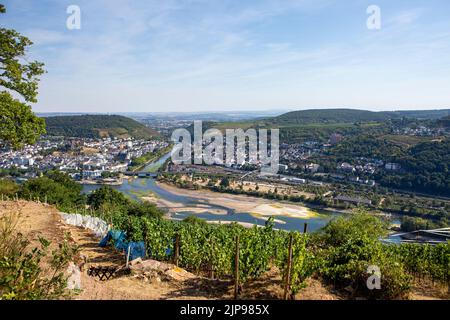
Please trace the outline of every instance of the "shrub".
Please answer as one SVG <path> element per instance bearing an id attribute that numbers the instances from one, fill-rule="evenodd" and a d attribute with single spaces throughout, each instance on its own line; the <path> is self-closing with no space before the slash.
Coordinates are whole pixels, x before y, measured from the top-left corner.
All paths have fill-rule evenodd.
<path id="1" fill-rule="evenodd" d="M 404 264 L 379 241 L 379 237 L 384 234 L 384 223 L 377 218 L 364 213 L 360 212 L 348 218 L 339 218 L 329 223 L 318 238 L 322 247 L 320 253 L 322 257 L 323 264 L 320 269 L 320 273 L 325 279 L 341 288 L 351 288 L 353 295 L 362 295 L 370 298 L 385 299 L 404 298 L 411 288 L 411 277 L 406 273 Z M 380 269 L 381 288 L 370 290 L 367 285 L 367 280 L 371 275 L 368 270 L 369 266 L 375 266 Z"/>
<path id="2" fill-rule="evenodd" d="M 19 189 L 19 185 L 14 182 L 14 181 L 6 179 L 0 179 L 0 194 L 9 197 L 14 197 L 17 192 L 18 194 Z"/>
<path id="3" fill-rule="evenodd" d="M 20 196 L 25 199 L 33 198 L 34 199 L 38 197 L 42 202 L 45 198 L 49 204 L 54 204 L 61 210 L 70 210 L 85 203 L 85 197 L 81 193 L 82 187 L 71 179 L 69 176 L 63 173 L 55 172 L 48 172 L 46 176 L 26 181 L 22 186 L 20 193 Z"/>
<path id="4" fill-rule="evenodd" d="M 0 299 L 11 300 L 57 299 L 67 294 L 66 288 L 67 282 L 67 277 L 63 274 L 69 262 L 77 252 L 77 248 L 69 244 L 67 240 L 63 241 L 59 246 L 57 250 L 52 251 L 49 257 L 50 242 L 43 238 L 39 238 L 39 246 L 32 249 L 29 248 L 30 243 L 24 236 L 16 231 L 18 219 L 18 215 L 8 213 L 0 217 Z M 43 260 L 48 261 L 49 266 L 48 270 L 42 268 Z"/>

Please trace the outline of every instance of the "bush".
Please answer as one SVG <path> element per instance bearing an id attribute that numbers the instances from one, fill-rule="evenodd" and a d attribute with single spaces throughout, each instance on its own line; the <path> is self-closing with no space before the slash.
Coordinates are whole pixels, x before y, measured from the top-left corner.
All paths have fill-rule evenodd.
<path id="1" fill-rule="evenodd" d="M 124 194 L 108 186 L 103 186 L 89 194 L 87 200 L 87 204 L 91 206 L 93 209 L 97 210 L 103 208 L 104 206 L 108 206 L 112 208 L 115 207 L 115 208 L 120 207 L 125 207 L 129 204 L 129 200 L 124 196 Z"/>
<path id="2" fill-rule="evenodd" d="M 66 290 L 67 278 L 64 274 L 65 269 L 77 251 L 77 248 L 69 244 L 66 240 L 60 244 L 58 249 L 52 252 L 50 257 L 49 252 L 50 242 L 43 238 L 39 238 L 39 246 L 32 249 L 29 248 L 29 241 L 21 234 L 16 231 L 18 216 L 17 214 L 6 214 L 0 217 L 0 300 L 15 300 L 56 299 L 67 294 Z M 44 270 L 42 268 L 44 258 L 49 264 L 49 268 Z"/>
<path id="3" fill-rule="evenodd" d="M 17 192 L 18 194 L 19 189 L 19 185 L 14 182 L 14 181 L 6 179 L 0 179 L 0 194 L 9 197 L 14 197 Z"/>
<path id="4" fill-rule="evenodd" d="M 348 240 L 352 238 L 360 238 L 367 237 L 371 239 L 377 239 L 386 234 L 387 224 L 376 217 L 368 214 L 363 211 L 357 210 L 349 217 L 340 217 L 333 220 L 325 226 L 320 236 L 322 241 L 327 245 L 334 246 L 338 246 L 347 243 Z"/>
<path id="5" fill-rule="evenodd" d="M 82 187 L 71 179 L 68 175 L 58 172 L 48 172 L 45 177 L 28 180 L 23 184 L 20 192 L 20 196 L 25 199 L 33 199 L 38 198 L 42 201 L 47 198 L 47 203 L 56 205 L 61 210 L 70 210 L 74 208 L 85 204 L 85 197 L 81 193 Z"/>
<path id="6" fill-rule="evenodd" d="M 156 218 L 160 218 L 163 216 L 163 212 L 154 204 L 146 202 L 131 202 L 127 208 L 126 212 L 127 210 L 128 215 L 141 217 Z"/>
<path id="7" fill-rule="evenodd" d="M 322 265 L 319 271 L 323 278 L 341 288 L 350 288 L 354 296 L 360 295 L 378 299 L 404 298 L 411 288 L 411 277 L 407 274 L 403 263 L 394 255 L 378 240 L 384 233 L 384 223 L 377 218 L 364 213 L 359 212 L 349 218 L 339 218 L 329 223 L 324 229 L 323 233 L 317 237 L 321 243 L 321 249 Z M 369 271 L 369 266 L 375 266 L 379 268 L 381 275 L 381 289 L 370 290 L 367 285 L 367 280 L 371 275 Z"/>
<path id="8" fill-rule="evenodd" d="M 384 249 L 382 244 L 377 240 L 366 237 L 350 239 L 344 244 L 337 247 L 333 247 L 325 251 L 325 255 L 324 264 L 321 271 L 322 276 L 333 283 L 338 287 L 343 288 L 351 287 L 353 296 L 359 295 L 371 298 L 382 299 L 388 299 L 403 298 L 409 292 L 411 285 L 411 278 L 406 272 L 403 264 L 393 256 L 389 255 Z M 368 278 L 371 276 L 369 266 L 378 267 L 380 271 L 381 289 L 376 289 L 370 290 L 367 285 Z"/>
<path id="9" fill-rule="evenodd" d="M 183 222 L 191 224 L 199 225 L 203 226 L 207 226 L 208 225 L 206 221 L 205 220 L 200 218 L 196 216 L 191 215 L 191 216 L 186 217 L 183 221 Z"/>
<path id="10" fill-rule="evenodd" d="M 138 202 L 126 198 L 124 194 L 108 186 L 104 186 L 90 193 L 87 200 L 87 204 L 91 206 L 95 210 L 101 210 L 106 213 L 111 212 L 119 212 L 123 214 L 140 217 L 159 218 L 163 217 L 163 212 L 159 209 L 154 204 L 146 202 Z"/>

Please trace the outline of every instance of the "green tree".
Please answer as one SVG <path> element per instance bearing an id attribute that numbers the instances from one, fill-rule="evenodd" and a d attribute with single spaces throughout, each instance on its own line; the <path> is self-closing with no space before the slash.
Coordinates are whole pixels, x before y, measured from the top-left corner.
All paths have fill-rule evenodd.
<path id="1" fill-rule="evenodd" d="M 183 222 L 192 224 L 196 225 L 207 226 L 207 224 L 206 220 L 203 219 L 192 215 L 193 216 L 189 216 L 184 219 L 183 218 Z"/>
<path id="2" fill-rule="evenodd" d="M 45 198 L 49 204 L 54 204 L 61 210 L 73 210 L 73 208 L 83 206 L 85 202 L 85 197 L 80 192 L 82 187 L 74 182 L 73 184 L 67 181 L 64 181 L 62 177 L 63 173 L 60 173 L 58 176 L 54 175 L 51 177 L 47 176 L 28 180 L 22 186 L 20 196 L 25 199 L 34 199 L 39 198 L 42 202 Z"/>
<path id="3" fill-rule="evenodd" d="M 230 186 L 230 182 L 228 178 L 229 177 L 225 177 L 221 180 L 220 185 L 221 187 L 228 188 Z"/>
<path id="4" fill-rule="evenodd" d="M 25 143 L 33 144 L 40 135 L 45 133 L 45 121 L 34 114 L 31 109 L 26 103 L 35 103 L 37 100 L 39 77 L 45 72 L 43 68 L 43 63 L 35 61 L 28 62 L 26 58 L 26 52 L 32 44 L 31 40 L 12 29 L 0 28 L 0 139 L 14 148 L 21 148 Z M 24 102 L 14 98 L 11 93 L 15 93 L 22 98 Z M 6 11 L 4 6 L 0 4 L 0 14 Z"/>
<path id="5" fill-rule="evenodd" d="M 124 194 L 108 186 L 104 186 L 89 194 L 87 202 L 93 209 L 97 210 L 101 208 L 106 205 L 117 209 L 126 207 L 130 205 L 130 201 L 124 196 Z"/>
<path id="6" fill-rule="evenodd" d="M 126 207 L 126 211 L 129 215 L 142 217 L 157 218 L 162 218 L 163 214 L 163 212 L 159 209 L 158 209 L 156 205 L 152 203 L 144 202 L 130 201 L 130 204 Z"/>

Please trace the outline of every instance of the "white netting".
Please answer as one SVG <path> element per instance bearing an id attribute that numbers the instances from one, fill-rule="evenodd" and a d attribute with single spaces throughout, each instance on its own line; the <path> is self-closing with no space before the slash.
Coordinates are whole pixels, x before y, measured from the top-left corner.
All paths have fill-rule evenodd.
<path id="1" fill-rule="evenodd" d="M 67 288 L 70 290 L 80 290 L 81 288 L 81 272 L 78 266 L 77 266 L 72 262 L 71 262 L 68 267 L 66 273 L 68 277 L 67 282 Z"/>
<path id="2" fill-rule="evenodd" d="M 97 217 L 86 216 L 79 214 L 69 214 L 60 212 L 61 216 L 66 224 L 85 228 L 90 230 L 98 237 L 105 237 L 109 229 L 108 224 L 103 220 Z"/>

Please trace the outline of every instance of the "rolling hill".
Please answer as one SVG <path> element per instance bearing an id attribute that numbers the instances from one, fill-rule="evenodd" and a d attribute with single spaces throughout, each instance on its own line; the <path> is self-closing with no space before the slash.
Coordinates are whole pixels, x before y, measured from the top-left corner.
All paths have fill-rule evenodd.
<path id="1" fill-rule="evenodd" d="M 47 135 L 72 137 L 91 138 L 98 138 L 109 137 L 126 138 L 131 137 L 137 139 L 149 139 L 159 137 L 159 133 L 132 119 L 123 116 L 113 115 L 79 115 L 75 116 L 58 116 L 45 118 L 47 129 Z"/>
<path id="2" fill-rule="evenodd" d="M 308 110 L 292 111 L 270 119 L 269 121 L 280 125 L 285 124 L 300 124 L 323 123 L 344 123 L 367 122 L 382 122 L 390 119 L 407 118 L 425 120 L 435 120 L 450 115 L 450 109 L 436 110 L 413 110 L 391 111 L 384 111 L 376 112 L 364 110 L 350 109 L 312 109 Z"/>
<path id="3" fill-rule="evenodd" d="M 347 136 L 351 136 L 363 133 L 379 134 L 386 133 L 388 128 L 385 123 L 390 120 L 398 120 L 403 118 L 418 119 L 416 118 L 433 120 L 439 115 L 444 116 L 448 114 L 448 110 L 427 110 L 405 111 L 386 111 L 376 112 L 364 110 L 350 109 L 316 109 L 293 111 L 275 117 L 237 122 L 203 122 L 203 129 L 214 128 L 224 131 L 226 129 L 241 128 L 245 130 L 252 128 L 280 128 L 280 141 L 295 143 L 308 140 L 327 141 L 332 133 L 339 133 Z M 447 123 L 444 117 L 440 123 Z"/>
<path id="4" fill-rule="evenodd" d="M 443 117 L 450 116 L 450 109 L 442 109 L 440 110 L 411 110 L 397 111 L 391 112 L 398 115 L 399 115 L 403 117 L 411 118 L 415 118 L 421 120 L 435 120 L 439 119 Z"/>
<path id="5" fill-rule="evenodd" d="M 445 127 L 450 128 L 450 115 L 448 116 L 443 118 L 438 121 L 439 124 Z"/>
<path id="6" fill-rule="evenodd" d="M 313 109 L 307 110 L 294 111 L 286 113 L 274 118 L 268 119 L 268 122 L 275 124 L 281 125 L 304 124 L 323 123 L 321 124 L 332 123 L 344 123 L 367 122 L 374 122 L 385 121 L 394 118 L 398 118 L 402 115 L 391 112 L 375 112 L 363 110 L 349 109 Z"/>

